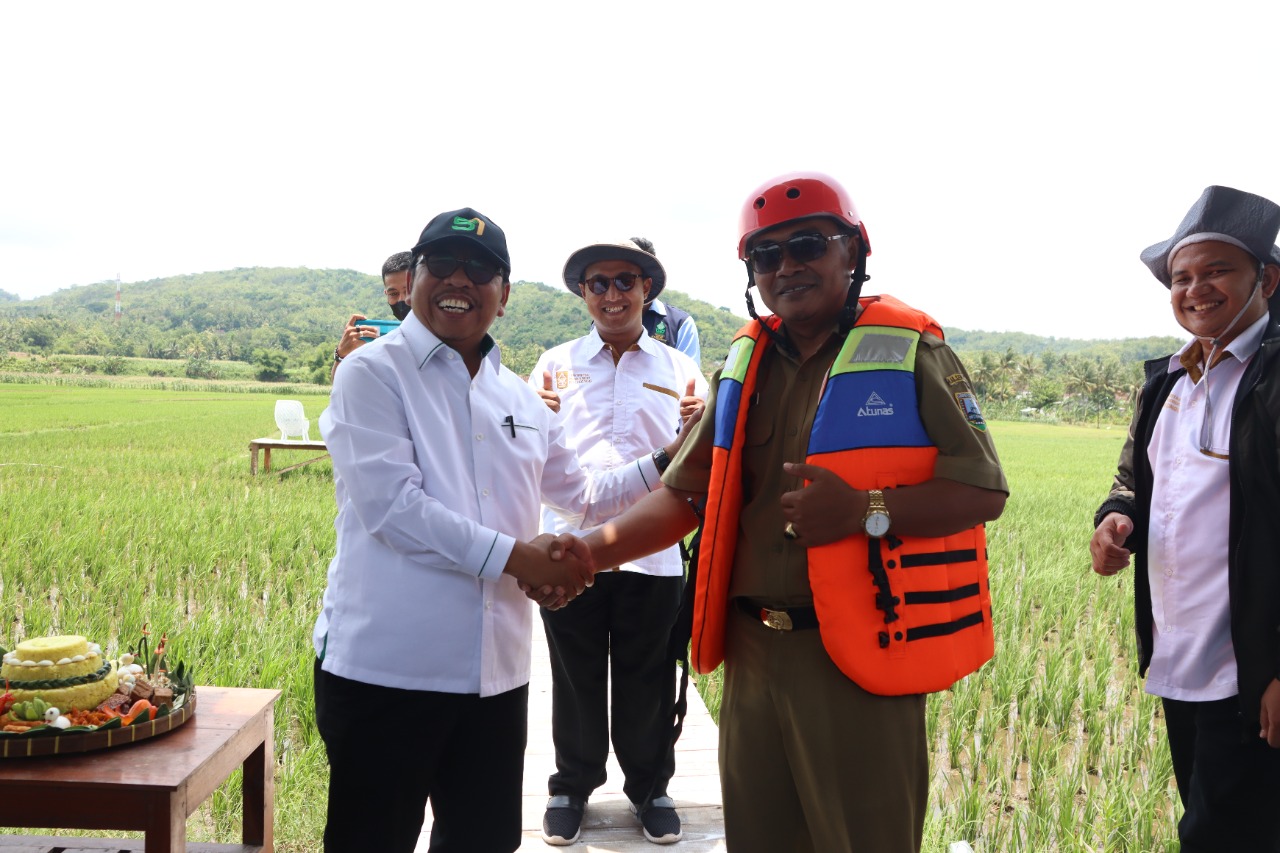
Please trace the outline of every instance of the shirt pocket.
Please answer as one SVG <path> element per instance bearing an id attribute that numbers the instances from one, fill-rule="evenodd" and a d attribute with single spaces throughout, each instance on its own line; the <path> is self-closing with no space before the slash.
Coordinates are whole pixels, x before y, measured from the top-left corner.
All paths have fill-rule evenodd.
<path id="1" fill-rule="evenodd" d="M 768 444 L 772 440 L 774 431 L 774 419 L 766 414 L 758 410 L 754 412 L 749 411 L 745 430 L 744 447 L 757 447 Z"/>
<path id="2" fill-rule="evenodd" d="M 744 500 L 749 500 L 756 494 L 755 479 L 752 472 L 763 470 L 773 452 L 771 445 L 774 439 L 775 428 L 774 417 L 757 410 L 748 414 L 744 437 L 742 479 L 743 477 Z"/>

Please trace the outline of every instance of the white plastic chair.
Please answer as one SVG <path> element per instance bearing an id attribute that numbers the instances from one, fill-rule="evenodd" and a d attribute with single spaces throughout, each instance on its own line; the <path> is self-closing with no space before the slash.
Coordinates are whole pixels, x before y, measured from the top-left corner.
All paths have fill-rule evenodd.
<path id="1" fill-rule="evenodd" d="M 301 401 L 293 400 L 276 400 L 274 416 L 276 424 L 281 431 L 281 439 L 285 440 L 292 436 L 297 436 L 309 442 L 309 427 L 310 421 L 306 418 Z"/>

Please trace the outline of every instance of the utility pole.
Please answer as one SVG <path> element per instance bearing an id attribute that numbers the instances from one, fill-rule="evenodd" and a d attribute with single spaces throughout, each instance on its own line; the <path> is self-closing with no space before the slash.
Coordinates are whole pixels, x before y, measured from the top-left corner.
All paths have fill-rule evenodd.
<path id="1" fill-rule="evenodd" d="M 116 281 L 116 291 L 114 316 L 115 324 L 118 326 L 120 322 L 122 313 L 122 299 L 120 275 L 117 272 Z"/>

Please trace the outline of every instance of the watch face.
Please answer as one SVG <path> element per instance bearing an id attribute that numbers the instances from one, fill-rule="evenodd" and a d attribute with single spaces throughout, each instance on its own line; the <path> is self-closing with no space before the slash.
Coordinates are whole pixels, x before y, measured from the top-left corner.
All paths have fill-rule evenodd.
<path id="1" fill-rule="evenodd" d="M 867 534 L 872 537 L 880 537 L 884 535 L 888 532 L 890 525 L 890 518 L 885 512 L 873 512 L 866 517 L 864 521 L 864 528 Z"/>

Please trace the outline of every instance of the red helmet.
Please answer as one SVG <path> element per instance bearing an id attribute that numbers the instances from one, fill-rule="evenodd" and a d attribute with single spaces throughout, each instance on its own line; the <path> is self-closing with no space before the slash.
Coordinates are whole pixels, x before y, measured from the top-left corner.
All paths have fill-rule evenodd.
<path id="1" fill-rule="evenodd" d="M 738 254 L 743 261 L 747 258 L 747 242 L 752 235 L 786 222 L 814 216 L 829 216 L 858 231 L 867 255 L 871 252 L 866 229 L 845 189 L 834 179 L 824 174 L 813 172 L 794 172 L 772 179 L 750 194 L 741 212 Z"/>

